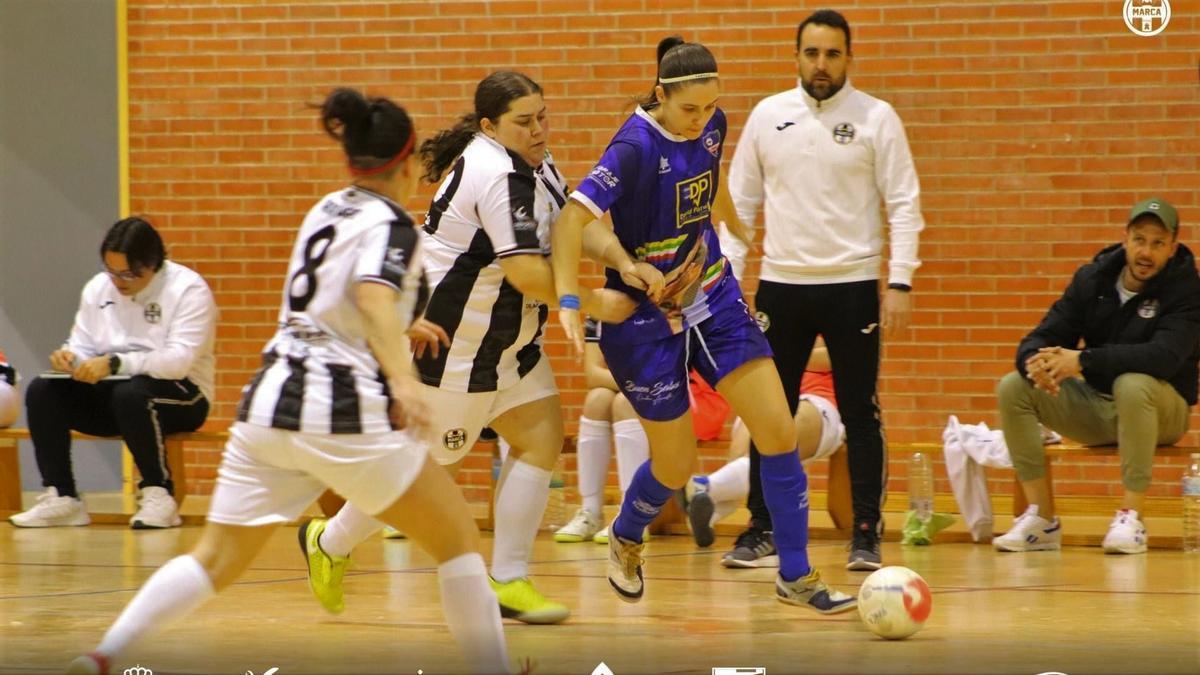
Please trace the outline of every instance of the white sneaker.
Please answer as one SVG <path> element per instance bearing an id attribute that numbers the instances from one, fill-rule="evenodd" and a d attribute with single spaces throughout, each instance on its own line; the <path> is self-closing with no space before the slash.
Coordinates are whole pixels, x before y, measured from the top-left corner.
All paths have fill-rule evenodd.
<path id="1" fill-rule="evenodd" d="M 151 486 L 142 489 L 137 513 L 130 520 L 132 529 L 161 529 L 181 526 L 182 521 L 178 511 L 178 506 L 171 494 L 163 487 Z"/>
<path id="2" fill-rule="evenodd" d="M 609 543 L 609 554 L 607 576 L 611 586 L 620 599 L 628 603 L 635 603 L 641 600 L 644 592 L 644 585 L 642 568 L 643 560 L 642 554 L 645 544 L 631 542 L 613 534 Z"/>
<path id="3" fill-rule="evenodd" d="M 585 508 L 579 508 L 570 522 L 555 532 L 554 541 L 561 543 L 577 543 L 591 540 L 601 529 L 601 520 Z"/>
<path id="4" fill-rule="evenodd" d="M 1138 518 L 1138 512 L 1130 509 L 1122 509 L 1117 511 L 1102 544 L 1103 550 L 1107 553 L 1132 554 L 1141 554 L 1147 551 L 1148 534 L 1144 525 Z"/>
<path id="5" fill-rule="evenodd" d="M 998 551 L 1015 552 L 1057 550 L 1061 550 L 1061 525 L 1057 517 L 1051 522 L 1039 516 L 1037 505 L 1030 505 L 1022 515 L 1018 517 L 1008 532 L 993 539 L 993 545 Z"/>
<path id="6" fill-rule="evenodd" d="M 37 496 L 35 505 L 26 511 L 11 516 L 9 520 L 15 526 L 32 528 L 74 526 L 85 526 L 91 522 L 85 506 L 80 498 L 59 495 L 57 489 L 51 485 L 42 495 Z"/>

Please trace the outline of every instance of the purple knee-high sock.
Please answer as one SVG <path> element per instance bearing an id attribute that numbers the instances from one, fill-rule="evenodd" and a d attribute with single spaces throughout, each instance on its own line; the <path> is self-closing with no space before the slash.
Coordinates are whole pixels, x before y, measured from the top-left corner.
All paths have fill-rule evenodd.
<path id="1" fill-rule="evenodd" d="M 809 506 L 807 488 L 807 479 L 797 451 L 775 455 L 761 455 L 760 472 L 764 498 L 770 513 L 774 529 L 774 538 L 780 561 L 780 575 L 786 581 L 792 581 L 811 572 L 807 553 Z"/>
<path id="2" fill-rule="evenodd" d="M 661 483 L 652 475 L 651 463 L 648 459 L 637 470 L 625 494 L 622 506 L 618 517 L 611 526 L 612 534 L 627 540 L 640 543 L 645 529 L 658 515 L 662 507 L 671 497 L 674 491 Z"/>

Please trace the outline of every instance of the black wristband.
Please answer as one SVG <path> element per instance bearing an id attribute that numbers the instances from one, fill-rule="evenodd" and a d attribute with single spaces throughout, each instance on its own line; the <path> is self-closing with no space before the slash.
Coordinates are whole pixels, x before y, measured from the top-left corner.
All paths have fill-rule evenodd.
<path id="1" fill-rule="evenodd" d="M 114 354 L 109 355 L 109 360 L 110 374 L 113 375 L 118 374 L 121 365 L 121 361 L 118 355 Z"/>
<path id="2" fill-rule="evenodd" d="M 888 289 L 897 290 L 905 292 L 910 292 L 912 289 L 911 285 L 899 283 L 888 283 Z"/>

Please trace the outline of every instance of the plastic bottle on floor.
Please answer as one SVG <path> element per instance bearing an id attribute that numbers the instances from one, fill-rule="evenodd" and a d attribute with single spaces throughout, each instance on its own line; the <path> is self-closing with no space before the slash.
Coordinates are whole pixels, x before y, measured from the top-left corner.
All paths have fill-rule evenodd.
<path id="1" fill-rule="evenodd" d="M 1200 453 L 1194 453 L 1183 477 L 1182 482 L 1183 514 L 1183 526 L 1182 547 L 1185 552 L 1192 553 L 1200 553 Z"/>
<path id="2" fill-rule="evenodd" d="M 910 507 L 921 521 L 929 521 L 933 513 L 933 502 L 934 494 L 932 464 L 930 456 L 926 453 L 917 452 L 912 455 L 909 465 L 908 484 Z"/>

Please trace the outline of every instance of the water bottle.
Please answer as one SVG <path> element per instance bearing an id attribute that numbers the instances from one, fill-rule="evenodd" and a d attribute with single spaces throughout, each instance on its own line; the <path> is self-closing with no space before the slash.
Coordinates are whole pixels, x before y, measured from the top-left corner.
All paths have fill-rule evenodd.
<path id="1" fill-rule="evenodd" d="M 927 522 L 931 519 L 933 512 L 933 477 L 931 459 L 929 454 L 918 452 L 912 455 L 909 463 L 908 484 L 910 508 L 922 522 Z"/>
<path id="2" fill-rule="evenodd" d="M 1191 460 L 1182 480 L 1183 516 L 1182 548 L 1186 553 L 1200 553 L 1200 453 L 1192 453 Z"/>
<path id="3" fill-rule="evenodd" d="M 551 474 L 549 495 L 541 524 L 543 530 L 556 531 L 566 524 L 566 492 L 562 457 L 560 455 Z"/>

